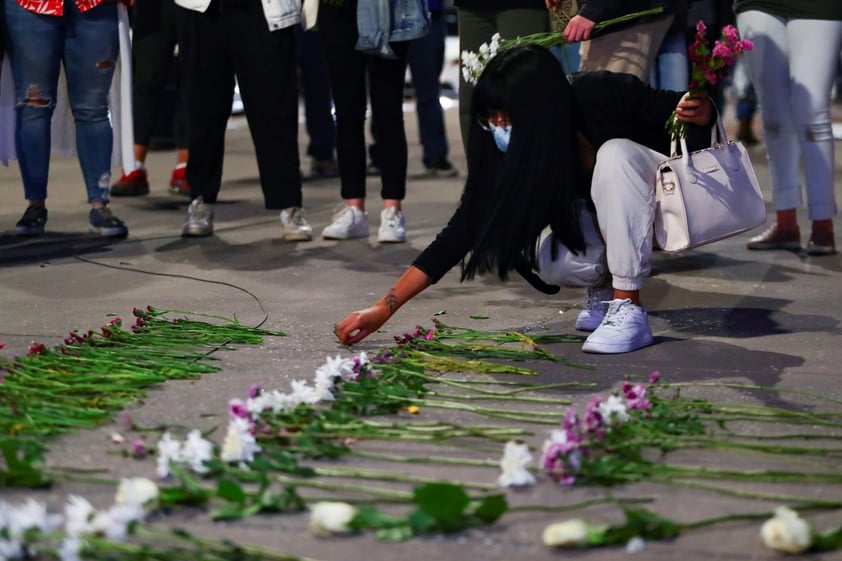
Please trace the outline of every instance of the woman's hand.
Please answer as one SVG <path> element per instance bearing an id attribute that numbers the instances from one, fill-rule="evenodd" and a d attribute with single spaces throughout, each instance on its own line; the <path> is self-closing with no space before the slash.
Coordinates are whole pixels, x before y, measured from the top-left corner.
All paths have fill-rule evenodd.
<path id="1" fill-rule="evenodd" d="M 681 121 L 701 126 L 707 126 L 711 124 L 713 113 L 713 107 L 707 92 L 701 91 L 685 93 L 679 102 L 676 108 L 676 118 Z"/>
<path id="2" fill-rule="evenodd" d="M 366 309 L 352 312 L 346 317 L 334 326 L 335 333 L 339 341 L 343 344 L 350 345 L 359 342 L 373 332 L 380 328 L 391 316 L 391 311 L 382 299 L 374 305 Z"/>
<path id="3" fill-rule="evenodd" d="M 571 43 L 589 40 L 593 29 L 597 23 L 582 16 L 576 14 L 569 22 L 565 28 L 563 35 L 566 42 Z"/>

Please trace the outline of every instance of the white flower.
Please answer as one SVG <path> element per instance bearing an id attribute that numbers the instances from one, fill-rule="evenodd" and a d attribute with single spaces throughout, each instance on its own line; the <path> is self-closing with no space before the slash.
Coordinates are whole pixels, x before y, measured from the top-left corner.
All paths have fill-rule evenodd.
<path id="1" fill-rule="evenodd" d="M 63 539 L 58 550 L 59 557 L 61 561 L 81 561 L 80 551 L 82 543 L 77 535 L 70 535 Z"/>
<path id="2" fill-rule="evenodd" d="M 775 511 L 775 516 L 764 523 L 761 528 L 761 536 L 765 545 L 772 550 L 787 553 L 801 553 L 810 548 L 812 541 L 812 531 L 809 523 L 799 517 L 798 513 L 786 507 L 777 507 Z"/>
<path id="3" fill-rule="evenodd" d="M 229 421 L 228 430 L 224 440 L 221 452 L 221 459 L 226 462 L 249 462 L 253 460 L 254 454 L 261 451 L 260 446 L 256 444 L 255 436 L 251 434 L 248 420 L 241 418 L 234 418 Z"/>
<path id="4" fill-rule="evenodd" d="M 45 505 L 38 502 L 29 497 L 24 503 L 12 507 L 9 513 L 9 522 L 7 527 L 12 538 L 20 538 L 28 530 L 35 529 L 45 533 L 50 532 L 62 524 L 63 518 L 61 515 L 48 515 Z"/>
<path id="5" fill-rule="evenodd" d="M 115 432 L 110 435 L 112 436 L 111 437 L 112 443 L 116 444 L 120 444 L 124 443 L 125 439 L 124 436 L 119 433 Z"/>
<path id="6" fill-rule="evenodd" d="M 462 51 L 461 55 L 463 79 L 470 84 L 476 84 L 485 67 L 492 58 L 498 53 L 501 41 L 501 37 L 499 33 L 495 33 L 492 37 L 490 43 L 484 43 L 479 46 L 478 53 L 467 51 Z"/>
<path id="7" fill-rule="evenodd" d="M 327 396 L 326 399 L 332 399 L 333 397 L 328 388 L 323 387 L 318 389 L 309 385 L 306 381 L 298 380 L 291 381 L 292 391 L 291 398 L 296 405 L 301 403 L 308 404 L 316 404 Z M 328 394 L 325 393 L 326 388 Z"/>
<path id="8" fill-rule="evenodd" d="M 321 535 L 327 535 L 345 533 L 351 532 L 349 525 L 351 521 L 356 515 L 356 509 L 352 506 L 346 503 L 338 502 L 320 502 L 313 505 L 310 509 L 310 515 L 309 528 L 314 534 Z"/>
<path id="9" fill-rule="evenodd" d="M 92 520 L 96 512 L 93 506 L 85 498 L 74 495 L 70 495 L 64 508 L 65 520 L 65 530 L 67 534 L 74 535 L 90 533 Z"/>
<path id="10" fill-rule="evenodd" d="M 91 523 L 91 533 L 104 536 L 110 540 L 117 541 L 124 541 L 127 537 L 129 524 L 135 521 L 142 520 L 145 515 L 144 510 L 139 505 L 129 504 L 122 505 L 114 505 L 107 511 L 97 511 Z"/>
<path id="11" fill-rule="evenodd" d="M 135 478 L 123 478 L 119 483 L 117 492 L 115 496 L 115 504 L 120 506 L 124 505 L 140 507 L 145 510 L 153 509 L 156 505 L 159 494 L 159 490 L 156 484 L 148 478 L 139 477 Z"/>
<path id="12" fill-rule="evenodd" d="M 259 396 L 247 400 L 246 406 L 252 416 L 255 417 L 265 410 L 270 410 L 276 414 L 286 412 L 294 408 L 298 404 L 294 403 L 290 395 L 282 393 L 277 390 L 270 392 L 262 392 Z"/>
<path id="13" fill-rule="evenodd" d="M 158 452 L 157 463 L 157 474 L 159 478 L 166 478 L 170 473 L 169 466 L 170 462 L 181 463 L 181 445 L 179 441 L 172 438 L 169 432 L 165 432 L 162 436 L 157 445 Z"/>
<path id="14" fill-rule="evenodd" d="M 514 441 L 509 441 L 505 444 L 503 456 L 500 461 L 500 465 L 502 472 L 497 481 L 498 485 L 502 487 L 531 485 L 535 484 L 535 477 L 525 468 L 531 463 L 533 459 L 526 444 L 520 444 Z"/>
<path id="15" fill-rule="evenodd" d="M 604 532 L 605 527 L 598 526 L 594 526 L 581 519 L 573 519 L 553 524 L 546 526 L 542 535 L 544 545 L 549 547 L 564 548 L 580 547 L 585 546 L 593 539 L 595 544 L 599 543 L 598 536 Z"/>
<path id="16" fill-rule="evenodd" d="M 182 461 L 189 464 L 192 471 L 196 473 L 203 474 L 207 473 L 210 469 L 204 463 L 213 458 L 213 446 L 211 442 L 203 438 L 199 430 L 195 429 L 189 433 L 181 449 L 181 457 Z"/>
<path id="17" fill-rule="evenodd" d="M 15 540 L 9 540 L 0 538 L 0 560 L 15 559 L 19 559 L 23 558 L 24 550 L 22 542 Z"/>
<path id="18" fill-rule="evenodd" d="M 638 536 L 635 536 L 628 541 L 626 545 L 626 553 L 633 554 L 642 552 L 645 550 L 646 544 L 644 539 Z"/>
<path id="19" fill-rule="evenodd" d="M 612 395 L 606 400 L 599 403 L 598 410 L 607 424 L 612 424 L 616 422 L 623 423 L 627 422 L 629 417 L 624 399 L 616 395 Z"/>

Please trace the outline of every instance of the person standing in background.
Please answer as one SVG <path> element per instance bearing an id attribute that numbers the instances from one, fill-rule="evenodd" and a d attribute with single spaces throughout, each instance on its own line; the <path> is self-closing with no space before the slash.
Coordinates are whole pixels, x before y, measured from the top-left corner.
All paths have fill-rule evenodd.
<path id="1" fill-rule="evenodd" d="M 748 242 L 747 247 L 752 250 L 801 249 L 801 239 L 796 210 L 803 204 L 800 176 L 802 168 L 806 189 L 807 209 L 811 224 L 811 234 L 806 250 L 809 255 L 828 255 L 836 252 L 833 223 L 837 208 L 834 192 L 834 141 L 831 124 L 830 111 L 832 85 L 842 43 L 842 3 L 837 0 L 737 0 L 735 7 L 740 35 L 754 44 L 754 49 L 745 53 L 745 61 L 757 94 L 763 125 L 763 136 L 767 150 L 776 220 L 768 229 Z"/>
<path id="2" fill-rule="evenodd" d="M 126 225 L 111 213 L 109 202 L 113 132 L 109 117 L 108 97 L 119 53 L 118 4 L 99 0 L 4 0 L 5 19 L 4 28 L 15 81 L 16 111 L 15 145 L 28 207 L 16 226 L 16 235 L 34 236 L 43 234 L 48 215 L 46 205 L 51 149 L 51 121 L 55 109 L 60 69 L 64 66 L 71 110 L 75 121 L 77 154 L 87 192 L 90 232 L 111 237 L 125 237 L 129 233 Z"/>
<path id="3" fill-rule="evenodd" d="M 329 225 L 322 230 L 322 238 L 340 240 L 369 237 L 369 228 L 366 210 L 366 156 L 365 119 L 368 97 L 371 101 L 372 120 L 376 129 L 383 207 L 378 234 L 378 243 L 402 243 L 407 238 L 402 203 L 406 193 L 407 145 L 403 117 L 403 94 L 409 42 L 429 32 L 428 14 L 425 0 L 399 0 L 389 3 L 388 13 L 380 11 L 381 3 L 374 0 L 321 0 L 318 17 L 318 25 L 328 65 L 336 113 L 337 153 L 343 202 L 338 205 Z"/>
<path id="4" fill-rule="evenodd" d="M 309 140 L 306 153 L 311 157 L 310 178 L 330 178 L 339 176 L 335 155 L 336 141 L 335 124 L 333 114 L 333 102 L 325 56 L 318 31 L 313 29 L 306 30 L 300 24 L 296 28 L 296 43 L 298 68 L 305 113 L 305 125 Z"/>
<path id="5" fill-rule="evenodd" d="M 213 232 L 214 206 L 221 188 L 226 128 L 232 107 L 235 77 L 240 89 L 247 121 L 254 145 L 265 208 L 279 211 L 283 238 L 289 241 L 306 241 L 312 239 L 312 230 L 302 211 L 302 191 L 298 139 L 298 89 L 296 75 L 295 28 L 300 21 L 301 3 L 297 0 L 175 0 L 178 7 L 180 51 L 188 85 L 188 145 L 190 154 L 186 175 L 192 200 L 181 234 L 187 237 L 210 236 Z"/>
<path id="6" fill-rule="evenodd" d="M 499 33 L 503 39 L 513 39 L 520 36 L 549 31 L 549 15 L 546 0 L 455 0 L 454 4 L 457 9 L 460 47 L 460 51 L 478 52 L 481 45 L 489 42 L 494 34 Z M 466 81 L 460 72 L 459 99 L 460 129 L 463 144 L 467 152 L 469 130 L 472 128 L 472 98 L 474 85 Z"/>
<path id="7" fill-rule="evenodd" d="M 428 0 L 430 13 L 430 32 L 426 35 L 410 42 L 408 60 L 415 95 L 419 134 L 422 147 L 422 161 L 427 177 L 454 177 L 458 175 L 458 171 L 448 159 L 449 148 L 445 126 L 444 113 L 440 103 L 441 85 L 440 81 L 444 63 L 445 53 L 446 22 L 443 0 Z"/>
<path id="8" fill-rule="evenodd" d="M 628 0 L 624 2 L 613 0 L 582 0 L 577 14 L 570 21 L 564 31 L 564 38 L 568 43 L 580 42 L 580 71 L 603 70 L 633 74 L 647 83 L 651 78 L 656 59 L 664 39 L 673 22 L 675 14 L 686 11 L 687 0 Z M 600 32 L 596 37 L 591 37 L 596 24 L 625 15 L 661 7 L 662 13 L 640 18 L 612 26 Z"/>
<path id="9" fill-rule="evenodd" d="M 111 188 L 111 196 L 140 196 L 148 194 L 150 190 L 145 163 L 162 104 L 162 100 L 173 64 L 178 64 L 173 53 L 178 43 L 175 0 L 141 0 L 133 5 L 134 12 L 132 37 L 133 81 L 133 116 L 135 140 L 134 152 L 135 158 L 135 170 L 124 174 Z M 176 104 L 174 119 L 174 134 L 177 152 L 176 166 L 172 173 L 169 186 L 171 193 L 189 196 L 190 192 L 185 177 L 188 158 L 185 106 L 185 89 L 180 83 L 180 73 L 177 69 Z"/>

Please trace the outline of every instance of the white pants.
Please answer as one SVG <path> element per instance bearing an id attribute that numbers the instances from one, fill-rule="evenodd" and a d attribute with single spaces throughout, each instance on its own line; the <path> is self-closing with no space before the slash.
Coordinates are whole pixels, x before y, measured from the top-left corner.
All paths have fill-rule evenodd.
<path id="1" fill-rule="evenodd" d="M 741 37 L 753 41 L 754 49 L 743 54 L 759 100 L 772 183 L 774 206 L 778 210 L 799 208 L 803 203 L 799 177 L 799 162 L 804 170 L 809 215 L 812 220 L 831 219 L 837 211 L 833 185 L 834 163 L 834 142 L 831 129 L 830 110 L 831 89 L 842 42 L 842 20 L 788 19 L 757 11 L 739 13 L 737 21 Z"/>
<path id="2" fill-rule="evenodd" d="M 607 250 L 607 264 L 609 272 L 613 275 L 612 288 L 629 291 L 641 290 L 644 279 L 650 272 L 655 204 L 655 185 L 657 166 L 668 157 L 628 139 L 614 139 L 603 144 L 597 152 L 591 191 L 591 195 L 596 208 L 598 222 Z"/>

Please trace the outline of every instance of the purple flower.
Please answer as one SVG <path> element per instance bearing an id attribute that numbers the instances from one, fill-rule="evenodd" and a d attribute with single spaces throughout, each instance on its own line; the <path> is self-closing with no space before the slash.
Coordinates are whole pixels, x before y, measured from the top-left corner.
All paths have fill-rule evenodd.
<path id="1" fill-rule="evenodd" d="M 601 398 L 597 395 L 587 404 L 586 414 L 584 424 L 586 432 L 591 432 L 596 430 L 603 426 L 604 420 L 602 415 L 599 410 L 599 405 L 601 402 Z"/>
<path id="2" fill-rule="evenodd" d="M 237 418 L 250 419 L 250 415 L 246 405 L 243 401 L 237 398 L 234 398 L 229 401 L 229 415 L 233 418 Z"/>
<path id="3" fill-rule="evenodd" d="M 263 389 L 260 384 L 252 384 L 248 390 L 248 398 L 253 399 L 257 397 L 262 393 Z"/>
<path id="4" fill-rule="evenodd" d="M 147 453 L 147 450 L 143 442 L 140 438 L 137 438 L 133 441 L 132 448 L 133 457 L 141 459 L 145 457 Z"/>
<path id="5" fill-rule="evenodd" d="M 660 378 L 660 372 L 658 371 L 653 371 L 650 376 L 649 381 L 649 385 L 654 384 L 658 382 Z"/>

